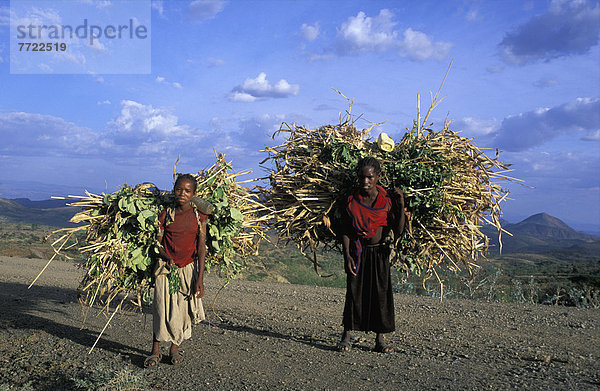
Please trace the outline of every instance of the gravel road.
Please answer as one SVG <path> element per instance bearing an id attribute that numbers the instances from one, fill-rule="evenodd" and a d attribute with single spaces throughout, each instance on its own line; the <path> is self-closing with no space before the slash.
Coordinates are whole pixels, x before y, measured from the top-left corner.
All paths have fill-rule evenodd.
<path id="1" fill-rule="evenodd" d="M 76 379 L 89 379 L 98 373 L 114 374 L 126 368 L 130 376 L 143 380 L 151 390 L 481 390 L 600 390 L 600 310 L 478 302 L 466 300 L 447 300 L 401 295 L 395 295 L 397 330 L 386 339 L 396 347 L 396 353 L 382 354 L 372 352 L 374 334 L 356 333 L 352 350 L 343 354 L 333 349 L 340 336 L 344 291 L 340 289 L 242 281 L 231 282 L 213 301 L 221 283 L 214 277 L 207 277 L 205 305 L 209 321 L 194 327 L 192 340 L 184 342 L 185 363 L 173 367 L 164 358 L 157 368 L 145 369 L 141 366 L 151 344 L 151 315 L 126 310 L 115 317 L 92 353 L 87 354 L 107 319 L 94 308 L 82 328 L 82 310 L 76 300 L 76 290 L 81 274 L 71 263 L 54 260 L 31 290 L 26 288 L 47 261 L 1 256 L 0 262 L 0 390 L 78 390 Z"/>

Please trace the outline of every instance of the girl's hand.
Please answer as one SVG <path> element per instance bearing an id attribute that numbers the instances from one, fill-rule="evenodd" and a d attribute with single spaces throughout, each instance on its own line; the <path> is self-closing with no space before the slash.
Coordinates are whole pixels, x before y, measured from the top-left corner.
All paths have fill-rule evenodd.
<path id="1" fill-rule="evenodd" d="M 199 280 L 198 280 L 195 285 L 195 294 L 197 298 L 202 298 L 204 295 L 204 288 L 203 281 Z"/>
<path id="2" fill-rule="evenodd" d="M 355 261 L 352 256 L 348 255 L 346 255 L 345 264 L 345 270 L 346 274 L 350 274 L 354 276 L 357 276 L 356 271 L 356 265 Z"/>
<path id="3" fill-rule="evenodd" d="M 404 205 L 404 195 L 401 189 L 397 187 L 394 187 L 393 196 L 394 194 L 394 199 L 398 205 L 403 207 Z"/>

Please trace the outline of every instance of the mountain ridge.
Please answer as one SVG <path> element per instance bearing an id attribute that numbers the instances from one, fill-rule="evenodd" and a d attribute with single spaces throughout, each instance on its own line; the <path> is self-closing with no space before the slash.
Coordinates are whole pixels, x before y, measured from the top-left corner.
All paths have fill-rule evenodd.
<path id="1" fill-rule="evenodd" d="M 502 253 L 529 252 L 535 252 L 537 253 L 569 248 L 578 249 L 584 249 L 587 251 L 597 251 L 600 255 L 600 237 L 577 231 L 561 220 L 543 212 L 532 215 L 521 221 L 514 224 L 502 220 L 502 228 L 511 234 L 501 234 L 502 246 Z M 494 253 L 498 253 L 500 249 L 497 232 L 494 227 L 487 225 L 480 230 L 490 239 L 490 252 Z"/>
<path id="2" fill-rule="evenodd" d="M 0 220 L 18 223 L 25 223 L 46 225 L 54 227 L 70 227 L 76 225 L 68 222 L 79 209 L 67 206 L 57 206 L 46 208 L 39 208 L 23 206 L 22 204 L 14 200 L 0 198 Z"/>

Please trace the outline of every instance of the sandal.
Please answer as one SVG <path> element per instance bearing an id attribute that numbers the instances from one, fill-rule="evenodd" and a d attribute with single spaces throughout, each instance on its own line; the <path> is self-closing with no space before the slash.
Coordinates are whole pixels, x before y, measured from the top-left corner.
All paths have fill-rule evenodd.
<path id="1" fill-rule="evenodd" d="M 161 359 L 162 359 L 162 355 L 159 353 L 157 354 L 153 354 L 147 357 L 144 362 L 144 367 L 147 368 L 157 366 Z"/>
<path id="2" fill-rule="evenodd" d="M 182 353 L 183 352 L 178 351 L 174 353 L 172 352 L 171 351 L 170 361 L 172 365 L 176 365 L 180 364 L 184 361 L 184 357 Z"/>
<path id="3" fill-rule="evenodd" d="M 395 351 L 393 347 L 390 345 L 386 344 L 382 342 L 377 342 L 373 350 L 374 352 L 383 353 L 391 353 Z"/>
<path id="4" fill-rule="evenodd" d="M 340 352 L 346 352 L 350 350 L 351 346 L 351 344 L 349 340 L 340 340 L 336 346 L 336 350 Z"/>

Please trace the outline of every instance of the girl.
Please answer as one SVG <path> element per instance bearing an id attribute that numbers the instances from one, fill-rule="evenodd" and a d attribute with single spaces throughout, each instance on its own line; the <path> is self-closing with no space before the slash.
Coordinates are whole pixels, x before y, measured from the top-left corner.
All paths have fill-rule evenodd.
<path id="1" fill-rule="evenodd" d="M 183 340 L 191 338 L 191 325 L 205 319 L 201 298 L 204 294 L 203 280 L 206 251 L 205 245 L 207 216 L 194 208 L 191 201 L 196 192 L 197 184 L 194 176 L 189 174 L 179 175 L 174 185 L 175 205 L 162 211 L 159 217 L 160 228 L 157 239 L 159 243 L 159 258 L 155 272 L 155 285 L 153 307 L 153 343 L 151 352 L 144 362 L 144 366 L 148 367 L 157 365 L 161 359 L 160 341 L 170 342 L 170 362 L 174 365 L 180 364 L 184 359 L 179 347 Z M 176 266 L 181 282 L 179 292 L 171 294 L 169 290 L 169 268 Z"/>
<path id="2" fill-rule="evenodd" d="M 342 240 L 347 281 L 346 301 L 343 316 L 344 331 L 341 340 L 338 344 L 338 350 L 347 352 L 350 348 L 350 330 L 372 331 L 376 332 L 375 351 L 385 353 L 393 352 L 393 348 L 384 343 L 383 333 L 395 331 L 394 309 L 389 257 L 389 247 L 382 241 L 392 228 L 397 238 L 403 230 L 405 218 L 403 192 L 399 189 L 394 187 L 393 200 L 378 183 L 381 172 L 380 162 L 371 156 L 361 160 L 358 165 L 359 186 L 349 195 L 346 210 L 349 222 L 343 226 L 348 227 L 342 235 Z"/>

